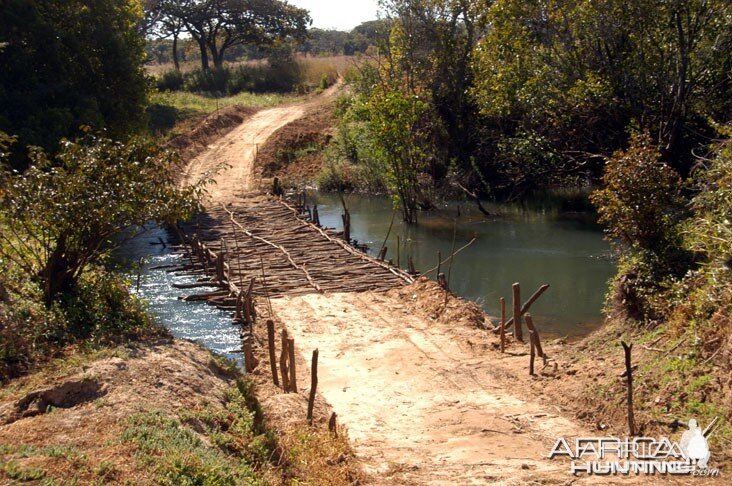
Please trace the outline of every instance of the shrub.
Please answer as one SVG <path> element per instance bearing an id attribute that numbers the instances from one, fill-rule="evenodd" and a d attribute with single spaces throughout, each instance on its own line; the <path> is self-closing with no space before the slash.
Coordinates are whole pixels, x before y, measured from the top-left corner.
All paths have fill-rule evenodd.
<path id="1" fill-rule="evenodd" d="M 681 195 L 681 180 L 677 173 L 662 161 L 660 152 L 645 132 L 632 137 L 630 147 L 625 151 L 618 152 L 607 162 L 603 179 L 605 187 L 593 193 L 591 199 L 598 209 L 600 222 L 606 224 L 606 232 L 620 248 L 622 252 L 618 275 L 612 290 L 613 294 L 611 301 L 622 316 L 640 320 L 662 318 L 668 306 L 663 297 L 663 290 L 670 285 L 670 280 L 682 276 L 689 268 L 690 258 L 683 248 L 680 236 L 680 223 L 685 216 L 683 199 Z"/>
<path id="2" fill-rule="evenodd" d="M 174 169 L 178 163 L 177 157 L 143 140 L 132 140 L 125 145 L 103 137 L 88 135 L 74 142 L 63 140 L 57 157 L 49 158 L 40 148 L 31 151 L 32 165 L 22 174 L 5 170 L 0 173 L 0 181 L 4 190 L 0 195 L 0 224 L 4 224 L 4 231 L 0 232 L 0 256 L 16 264 L 26 275 L 40 282 L 46 304 L 50 306 L 59 295 L 73 290 L 79 278 L 88 266 L 97 262 L 112 248 L 111 236 L 136 228 L 140 228 L 150 221 L 168 225 L 197 211 L 201 185 L 183 189 L 177 187 Z"/>
<path id="3" fill-rule="evenodd" d="M 179 91 L 184 88 L 185 79 L 184 74 L 178 70 L 172 70 L 163 73 L 161 76 L 156 79 L 156 86 L 159 91 Z"/>
<path id="4" fill-rule="evenodd" d="M 597 208 L 600 215 L 600 222 L 605 224 L 608 235 L 619 240 L 620 245 L 630 248 L 634 247 L 656 253 L 663 253 L 669 245 L 675 244 L 677 225 L 680 220 L 683 207 L 683 200 L 681 196 L 681 179 L 675 171 L 661 160 L 661 153 L 653 143 L 648 133 L 632 136 L 629 150 L 616 152 L 606 165 L 603 177 L 604 188 L 592 194 L 591 199 Z"/>

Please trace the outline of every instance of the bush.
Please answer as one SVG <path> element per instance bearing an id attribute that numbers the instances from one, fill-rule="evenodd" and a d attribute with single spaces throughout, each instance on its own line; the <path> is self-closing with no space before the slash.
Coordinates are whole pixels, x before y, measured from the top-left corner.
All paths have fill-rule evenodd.
<path id="1" fill-rule="evenodd" d="M 682 217 L 684 202 L 681 196 L 681 180 L 678 174 L 661 160 L 661 153 L 653 143 L 648 133 L 632 136 L 629 150 L 616 152 L 606 165 L 603 177 L 604 188 L 593 193 L 591 199 L 597 208 L 600 215 L 600 222 L 606 225 L 608 235 L 619 240 L 624 247 L 641 249 L 660 254 L 664 253 L 670 245 L 676 245 L 678 224 Z"/>
<path id="2" fill-rule="evenodd" d="M 186 91 L 193 92 L 218 93 L 223 95 L 229 92 L 228 89 L 231 77 L 230 69 L 225 68 L 212 70 L 203 70 L 199 69 L 190 72 L 185 75 L 184 88 Z"/>
<path id="3" fill-rule="evenodd" d="M 62 306 L 67 323 L 68 333 L 76 340 L 90 340 L 94 344 L 113 344 L 153 337 L 168 337 L 169 333 L 163 328 L 156 324 L 141 300 L 129 292 L 129 284 L 121 276 L 107 272 L 101 269 L 96 269 L 83 274 L 74 293 L 66 296 Z"/>
<path id="4" fill-rule="evenodd" d="M 156 79 L 156 86 L 159 91 L 179 91 L 183 89 L 185 81 L 184 74 L 178 70 L 172 70 L 164 73 Z"/>
<path id="5" fill-rule="evenodd" d="M 40 283 L 46 304 L 50 306 L 58 296 L 74 290 L 79 278 L 88 266 L 100 261 L 111 249 L 111 236 L 146 225 L 150 221 L 168 224 L 184 219 L 198 209 L 198 199 L 203 187 L 179 188 L 176 179 L 177 157 L 143 140 L 133 140 L 125 144 L 102 137 L 87 135 L 83 140 L 63 141 L 58 155 L 52 159 L 39 149 L 32 150 L 31 157 L 33 164 L 22 174 L 6 170 L 0 172 L 0 182 L 4 190 L 0 195 L 0 222 L 4 227 L 0 234 L 0 255 Z"/>
<path id="6" fill-rule="evenodd" d="M 621 316 L 639 320 L 663 318 L 668 306 L 663 297 L 663 290 L 670 285 L 670 281 L 683 275 L 690 266 L 689 254 L 683 249 L 680 234 L 680 224 L 685 216 L 684 201 L 681 195 L 681 180 L 677 173 L 662 161 L 660 152 L 648 134 L 644 133 L 632 137 L 630 147 L 625 151 L 618 152 L 608 161 L 603 178 L 604 188 L 593 193 L 591 199 L 598 209 L 600 222 L 606 224 L 606 233 L 622 251 L 619 272 L 612 290 L 613 294 L 611 301 Z"/>

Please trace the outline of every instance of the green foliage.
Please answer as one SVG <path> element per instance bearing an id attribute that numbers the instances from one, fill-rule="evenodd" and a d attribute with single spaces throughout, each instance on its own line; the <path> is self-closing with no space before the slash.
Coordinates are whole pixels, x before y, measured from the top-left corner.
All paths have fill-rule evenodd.
<path id="1" fill-rule="evenodd" d="M 474 57 L 475 82 L 470 91 L 485 118 L 484 135 L 487 139 L 500 141 L 521 132 L 536 133 L 548 141 L 554 152 L 562 155 L 562 169 L 566 174 L 587 171 L 596 176 L 602 171 L 601 159 L 596 154 L 608 155 L 626 144 L 629 124 L 639 131 L 648 131 L 661 148 L 663 159 L 684 174 L 694 162 L 690 151 L 712 133 L 704 116 L 711 115 L 726 120 L 730 114 L 729 93 L 732 86 L 722 73 L 732 62 L 729 54 L 732 43 L 732 4 L 723 0 L 685 2 L 645 0 L 630 2 L 618 0 L 599 0 L 530 2 L 525 0 L 498 0 L 484 11 L 484 20 L 491 28 L 477 46 Z M 492 163 L 494 152 L 492 144 L 483 144 L 484 172 L 502 180 L 507 176 L 501 165 Z"/>
<path id="2" fill-rule="evenodd" d="M 17 134 L 20 140 L 19 149 L 38 144 L 48 150 L 55 150 L 61 137 L 78 136 L 80 125 L 90 125 L 98 129 L 106 128 L 113 137 L 124 137 L 142 128 L 147 86 L 147 82 L 143 71 L 144 41 L 136 29 L 142 13 L 138 0 L 78 0 L 62 1 L 9 0 L 2 2 L 2 14 L 0 20 L 0 63 L 3 67 L 0 71 L 0 131 Z"/>
<path id="3" fill-rule="evenodd" d="M 606 163 L 603 179 L 604 187 L 592 194 L 592 201 L 597 206 L 600 216 L 600 222 L 605 224 L 608 235 L 619 240 L 623 246 L 663 254 L 669 246 L 675 243 L 677 225 L 680 221 L 683 202 L 680 192 L 681 188 L 681 180 L 677 173 L 661 160 L 661 153 L 648 134 L 634 135 L 629 150 L 618 152 Z"/>
<path id="4" fill-rule="evenodd" d="M 76 339 L 80 339 L 98 345 L 109 345 L 158 336 L 168 336 L 168 333 L 154 322 L 142 300 L 129 293 L 129 283 L 119 276 L 98 269 L 84 272 L 72 294 L 65 296 L 62 305 L 67 324 L 67 331 Z"/>
<path id="5" fill-rule="evenodd" d="M 690 249 L 703 255 L 707 263 L 718 265 L 723 262 L 727 262 L 732 256 L 732 144 L 728 141 L 717 146 L 714 158 L 706 162 L 706 166 L 697 171 L 693 179 L 697 193 L 691 202 L 695 217 L 690 219 L 686 226 L 685 236 Z"/>
<path id="6" fill-rule="evenodd" d="M 159 91 L 179 91 L 183 89 L 186 81 L 184 74 L 178 70 L 171 70 L 165 72 L 156 79 L 156 86 Z"/>
<path id="7" fill-rule="evenodd" d="M 688 267 L 687 255 L 682 249 L 679 234 L 679 225 L 684 216 L 684 202 L 681 196 L 681 180 L 677 173 L 662 161 L 660 152 L 647 133 L 633 135 L 629 149 L 618 152 L 607 162 L 603 178 L 604 188 L 596 191 L 591 195 L 591 199 L 598 209 L 600 222 L 605 224 L 608 236 L 618 243 L 623 251 L 614 290 L 614 299 L 619 309 L 634 319 L 659 318 L 665 303 L 658 295 L 668 279 L 682 276 Z"/>
<path id="8" fill-rule="evenodd" d="M 99 136 L 88 135 L 77 142 L 63 141 L 56 157 L 48 157 L 40 148 L 31 152 L 32 165 L 22 174 L 6 170 L 2 172 L 2 210 L 0 222 L 5 229 L 0 235 L 4 243 L 0 248 L 0 254 L 42 285 L 45 303 L 50 306 L 59 295 L 74 289 L 79 278 L 88 265 L 98 262 L 114 245 L 111 238 L 118 233 L 138 230 L 151 221 L 165 225 L 184 219 L 198 208 L 198 199 L 202 186 L 179 189 L 174 178 L 177 157 L 140 139 L 124 144 Z"/>

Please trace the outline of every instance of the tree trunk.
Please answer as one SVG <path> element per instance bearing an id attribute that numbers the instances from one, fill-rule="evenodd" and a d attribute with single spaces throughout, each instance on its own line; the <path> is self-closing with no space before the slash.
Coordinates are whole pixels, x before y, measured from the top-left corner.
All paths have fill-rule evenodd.
<path id="1" fill-rule="evenodd" d="M 201 65 L 202 69 L 206 71 L 210 69 L 209 62 L 208 52 L 207 47 L 205 42 L 202 39 L 197 41 L 199 45 L 201 56 Z"/>
<path id="2" fill-rule="evenodd" d="M 178 35 L 176 32 L 173 36 L 173 40 L 172 51 L 174 67 L 176 71 L 180 71 L 180 65 L 178 55 Z"/>

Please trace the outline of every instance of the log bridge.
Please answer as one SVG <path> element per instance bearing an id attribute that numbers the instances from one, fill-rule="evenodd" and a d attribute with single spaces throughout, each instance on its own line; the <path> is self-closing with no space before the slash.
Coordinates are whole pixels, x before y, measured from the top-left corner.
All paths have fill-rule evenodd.
<path id="1" fill-rule="evenodd" d="M 174 228 L 182 242 L 176 249 L 183 257 L 183 264 L 168 271 L 198 276 L 197 282 L 175 285 L 179 288 L 196 288 L 211 287 L 217 290 L 186 296 L 184 300 L 205 301 L 222 309 L 234 311 L 236 321 L 252 324 L 256 313 L 253 303 L 255 297 L 273 298 L 278 296 L 330 292 L 384 291 L 413 282 L 415 276 L 381 259 L 372 257 L 342 239 L 342 233 L 321 227 L 313 221 L 313 213 L 304 202 L 292 205 L 281 198 L 266 196 L 251 196 L 240 203 L 209 208 L 191 221 Z"/>

